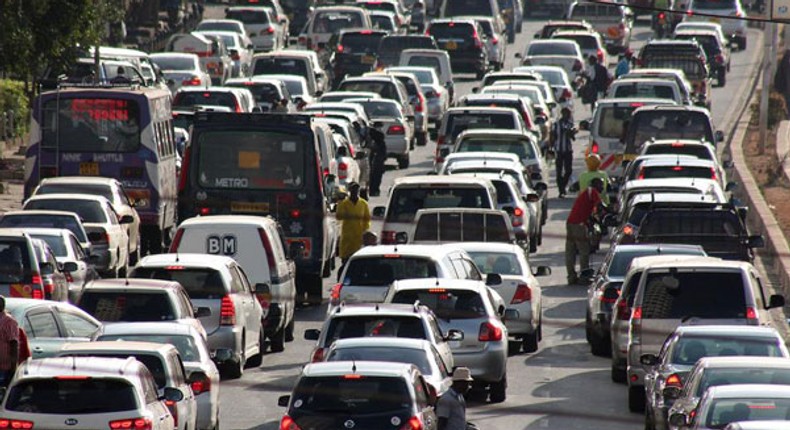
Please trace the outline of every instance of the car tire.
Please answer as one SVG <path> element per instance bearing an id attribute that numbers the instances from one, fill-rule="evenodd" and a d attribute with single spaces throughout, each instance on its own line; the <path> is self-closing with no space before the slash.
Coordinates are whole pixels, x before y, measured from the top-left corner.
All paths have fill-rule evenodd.
<path id="1" fill-rule="evenodd" d="M 627 376 L 626 371 L 622 369 L 618 369 L 613 363 L 610 372 L 610 377 L 613 382 L 618 383 L 626 383 Z"/>
<path id="2" fill-rule="evenodd" d="M 279 330 L 269 338 L 270 342 L 269 348 L 272 353 L 284 352 L 285 348 L 284 349 L 285 336 L 285 326 Z"/>
<path id="3" fill-rule="evenodd" d="M 322 271 L 321 276 L 323 278 L 327 278 L 331 276 L 331 272 L 332 268 L 331 267 L 331 259 L 326 261 L 325 261 L 322 267 Z"/>
<path id="4" fill-rule="evenodd" d="M 476 79 L 478 80 L 482 80 L 486 73 L 485 67 L 484 67 L 480 70 L 476 71 Z"/>
<path id="5" fill-rule="evenodd" d="M 517 341 L 508 341 L 508 356 L 512 356 L 516 355 L 520 352 L 521 348 L 521 342 L 516 340 Z"/>
<path id="6" fill-rule="evenodd" d="M 261 331 L 259 337 L 259 352 L 248 359 L 245 364 L 245 368 L 255 368 L 260 367 L 263 361 L 263 357 L 265 350 L 266 346 L 265 341 L 265 337 L 263 332 L 263 328 L 261 326 Z"/>
<path id="7" fill-rule="evenodd" d="M 586 340 L 588 343 L 592 343 L 592 323 L 589 311 L 586 312 L 585 325 L 585 336 Z"/>
<path id="8" fill-rule="evenodd" d="M 726 72 L 724 68 L 720 68 L 718 72 L 717 77 L 717 83 L 719 87 L 724 87 L 726 83 Z"/>
<path id="9" fill-rule="evenodd" d="M 291 320 L 286 327 L 285 332 L 285 342 L 292 342 L 294 339 L 294 327 L 295 323 L 293 318 Z"/>
<path id="10" fill-rule="evenodd" d="M 242 377 L 244 369 L 244 360 L 241 355 L 237 360 L 233 361 L 233 360 L 223 366 L 224 368 L 224 377 L 228 379 L 238 379 Z"/>
<path id="11" fill-rule="evenodd" d="M 640 386 L 628 386 L 628 407 L 630 412 L 644 412 L 646 403 L 644 387 Z"/>
<path id="12" fill-rule="evenodd" d="M 507 42 L 510 44 L 514 43 L 516 38 L 516 32 L 514 28 L 513 30 L 509 30 L 507 36 Z"/>
<path id="13" fill-rule="evenodd" d="M 322 280 L 321 276 L 315 275 L 305 275 L 306 281 L 307 286 L 305 290 L 307 294 L 307 298 L 310 303 L 314 305 L 320 305 L 322 301 Z"/>
<path id="14" fill-rule="evenodd" d="M 594 330 L 591 330 L 590 337 L 590 345 L 591 353 L 596 356 L 603 357 L 609 357 L 611 354 L 611 347 L 610 343 L 603 337 L 596 334 Z"/>
<path id="15" fill-rule="evenodd" d="M 743 37 L 737 41 L 738 49 L 740 51 L 742 51 L 746 49 L 747 45 L 747 41 L 745 37 Z"/>
<path id="16" fill-rule="evenodd" d="M 506 399 L 507 377 L 505 373 L 501 380 L 490 384 L 489 397 L 490 403 L 503 403 Z"/>
<path id="17" fill-rule="evenodd" d="M 539 343 L 538 339 L 539 335 L 537 328 L 532 333 L 528 333 L 524 335 L 522 342 L 522 348 L 523 352 L 528 353 L 535 353 L 538 349 Z"/>
<path id="18" fill-rule="evenodd" d="M 411 151 L 415 149 L 416 143 L 416 136 L 409 141 L 409 150 Z"/>
<path id="19" fill-rule="evenodd" d="M 398 157 L 397 161 L 399 169 L 405 169 L 409 168 L 410 162 L 410 158 L 409 154 L 404 154 L 406 155 L 400 156 Z"/>

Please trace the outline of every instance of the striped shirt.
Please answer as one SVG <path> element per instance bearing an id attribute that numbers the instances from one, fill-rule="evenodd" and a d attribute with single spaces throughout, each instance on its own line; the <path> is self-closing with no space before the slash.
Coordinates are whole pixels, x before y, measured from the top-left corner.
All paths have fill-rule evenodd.
<path id="1" fill-rule="evenodd" d="M 0 316 L 0 371 L 7 371 L 15 368 L 18 360 L 18 356 L 10 357 L 11 348 L 10 345 L 12 341 L 16 341 L 18 346 L 19 338 L 19 331 L 18 324 L 12 316 L 6 312 L 2 312 Z"/>
<path id="2" fill-rule="evenodd" d="M 552 132 L 555 152 L 561 153 L 572 152 L 573 129 L 574 125 L 572 120 L 568 119 L 561 119 L 554 124 Z"/>

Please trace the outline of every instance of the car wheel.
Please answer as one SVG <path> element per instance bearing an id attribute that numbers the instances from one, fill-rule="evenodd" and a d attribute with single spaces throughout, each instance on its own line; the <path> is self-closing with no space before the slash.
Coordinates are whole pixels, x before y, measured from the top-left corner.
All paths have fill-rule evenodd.
<path id="1" fill-rule="evenodd" d="M 589 311 L 586 312 L 585 325 L 585 333 L 586 341 L 591 344 L 592 338 L 592 323 Z"/>
<path id="2" fill-rule="evenodd" d="M 720 68 L 718 73 L 717 80 L 717 82 L 720 87 L 724 87 L 726 83 L 726 72 L 724 68 Z"/>
<path id="3" fill-rule="evenodd" d="M 314 305 L 320 305 L 322 301 L 322 278 L 317 275 L 306 275 L 306 283 L 307 285 L 306 289 L 308 302 Z"/>
<path id="4" fill-rule="evenodd" d="M 538 349 L 538 333 L 537 329 L 532 333 L 526 333 L 522 341 L 522 346 L 523 352 L 528 353 L 535 353 Z"/>
<path id="5" fill-rule="evenodd" d="M 406 169 L 409 167 L 410 163 L 410 158 L 409 154 L 405 154 L 405 155 L 398 157 L 397 161 L 399 169 Z"/>
<path id="6" fill-rule="evenodd" d="M 745 37 L 740 39 L 739 38 L 737 45 L 738 43 L 738 50 L 741 51 L 745 50 L 747 45 L 747 41 Z"/>
<path id="7" fill-rule="evenodd" d="M 520 352 L 521 346 L 521 342 L 516 340 L 517 341 L 508 341 L 508 356 L 512 356 L 516 355 Z"/>
<path id="8" fill-rule="evenodd" d="M 500 403 L 506 400 L 507 377 L 505 373 L 500 381 L 495 382 L 490 385 L 489 398 L 491 403 Z"/>
<path id="9" fill-rule="evenodd" d="M 291 320 L 286 327 L 285 332 L 285 341 L 288 342 L 292 342 L 294 339 L 294 326 L 295 322 L 292 318 Z"/>
<path id="10" fill-rule="evenodd" d="M 616 383 L 625 383 L 627 378 L 626 371 L 622 369 L 617 368 L 613 363 L 610 372 L 610 376 L 612 381 Z"/>
<path id="11" fill-rule="evenodd" d="M 645 409 L 645 403 L 646 403 L 644 387 L 640 386 L 629 386 L 628 391 L 628 403 L 629 411 L 634 412 L 643 412 Z"/>
<path id="12" fill-rule="evenodd" d="M 644 425 L 645 430 L 656 430 L 655 425 L 652 419 L 652 412 L 646 409 L 645 414 L 645 427 Z"/>
<path id="13" fill-rule="evenodd" d="M 259 337 L 259 352 L 248 359 L 245 364 L 245 367 L 250 368 L 256 368 L 261 366 L 263 359 L 264 352 L 266 347 L 265 344 L 265 339 L 262 326 Z"/>
<path id="14" fill-rule="evenodd" d="M 285 327 L 276 332 L 275 334 L 270 337 L 270 351 L 274 353 L 275 352 L 284 352 L 285 331 Z"/>
<path id="15" fill-rule="evenodd" d="M 331 276 L 331 264 L 330 260 L 326 260 L 328 261 L 325 261 L 322 267 L 322 271 L 321 276 L 324 278 Z"/>
<path id="16" fill-rule="evenodd" d="M 239 379 L 243 375 L 244 365 L 244 358 L 240 355 L 237 360 L 232 360 L 224 365 L 224 377 L 228 379 Z"/>

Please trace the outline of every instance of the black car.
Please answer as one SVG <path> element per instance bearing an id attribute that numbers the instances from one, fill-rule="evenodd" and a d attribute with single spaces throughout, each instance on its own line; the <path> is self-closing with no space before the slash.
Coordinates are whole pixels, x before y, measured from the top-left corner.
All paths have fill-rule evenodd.
<path id="1" fill-rule="evenodd" d="M 358 76 L 364 73 L 372 70 L 376 63 L 377 57 L 376 52 L 382 38 L 387 35 L 387 31 L 363 29 L 364 30 L 347 30 L 341 31 L 337 38 L 336 44 L 329 43 L 334 46 L 334 51 L 330 59 L 330 63 L 332 68 L 335 81 L 335 86 L 347 76 Z"/>
<path id="2" fill-rule="evenodd" d="M 387 67 L 398 66 L 402 50 L 407 49 L 440 49 L 433 37 L 424 35 L 414 35 L 390 35 L 381 39 L 377 51 L 377 58 L 376 69 L 382 69 Z"/>
<path id="3" fill-rule="evenodd" d="M 473 20 L 436 19 L 431 22 L 428 32 L 434 38 L 441 49 L 445 49 L 449 54 L 453 71 L 475 73 L 478 79 L 482 79 L 488 69 L 489 60 L 485 40 L 485 33 L 478 23 Z"/>

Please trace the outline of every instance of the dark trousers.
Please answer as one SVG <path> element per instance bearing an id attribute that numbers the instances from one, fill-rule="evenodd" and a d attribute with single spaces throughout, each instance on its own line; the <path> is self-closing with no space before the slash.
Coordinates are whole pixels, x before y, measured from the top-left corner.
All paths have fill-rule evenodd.
<path id="1" fill-rule="evenodd" d="M 567 152 L 557 152 L 555 157 L 556 169 L 556 177 L 558 189 L 560 194 L 566 194 L 566 188 L 572 172 L 573 153 L 569 151 Z"/>
<path id="2" fill-rule="evenodd" d="M 371 196 L 378 196 L 380 193 L 380 187 L 385 169 L 385 164 L 383 158 L 378 160 L 371 160 L 369 179 L 369 192 Z"/>

